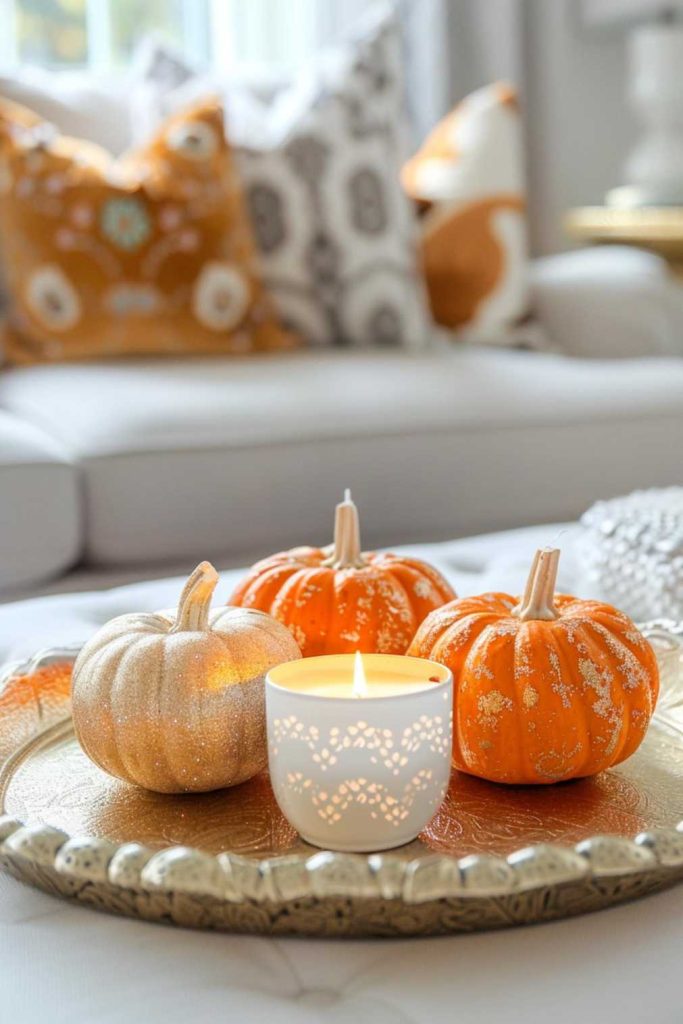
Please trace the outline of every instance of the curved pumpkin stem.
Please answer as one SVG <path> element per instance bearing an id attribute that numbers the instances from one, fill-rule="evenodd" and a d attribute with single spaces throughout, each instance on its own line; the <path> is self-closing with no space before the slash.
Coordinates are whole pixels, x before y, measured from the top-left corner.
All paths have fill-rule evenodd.
<path id="1" fill-rule="evenodd" d="M 537 549 L 534 555 L 524 592 L 518 603 L 513 609 L 513 614 L 518 616 L 524 607 L 529 603 L 541 553 L 541 549 Z"/>
<path id="2" fill-rule="evenodd" d="M 203 631 L 208 628 L 208 620 L 212 597 L 219 578 L 216 570 L 210 562 L 204 561 L 198 565 L 189 577 L 180 596 L 175 624 L 169 632 Z"/>
<path id="3" fill-rule="evenodd" d="M 513 611 L 514 615 L 523 621 L 533 620 L 550 621 L 557 619 L 559 614 L 554 604 L 554 597 L 560 554 L 560 549 L 544 549 L 536 552 L 522 599 Z"/>
<path id="4" fill-rule="evenodd" d="M 346 488 L 343 501 L 336 506 L 335 520 L 334 541 L 331 555 L 325 560 L 324 565 L 335 569 L 360 568 L 366 564 L 362 556 L 360 537 L 358 510 L 352 499 L 350 490 Z"/>

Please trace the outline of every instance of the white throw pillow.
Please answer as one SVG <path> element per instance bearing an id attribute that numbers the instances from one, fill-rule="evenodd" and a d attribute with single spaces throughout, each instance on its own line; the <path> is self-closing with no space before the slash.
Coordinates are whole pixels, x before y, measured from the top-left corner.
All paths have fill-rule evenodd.
<path id="1" fill-rule="evenodd" d="M 88 72 L 74 71 L 54 71 L 25 65 L 10 75 L 0 76 L 0 96 L 30 109 L 57 127 L 60 133 L 97 143 L 116 155 L 120 155 L 131 143 L 131 109 L 128 89 L 125 83 L 112 78 L 95 76 Z"/>
<path id="2" fill-rule="evenodd" d="M 581 358 L 601 359 L 683 355 L 683 289 L 662 258 L 652 253 L 629 247 L 608 245 L 559 254 L 534 261 L 531 267 L 531 290 L 534 313 L 557 348 L 565 354 Z"/>
<path id="3" fill-rule="evenodd" d="M 156 49 L 154 60 L 138 61 L 139 87 L 135 120 L 150 128 L 150 103 L 156 121 L 201 93 L 220 91 L 225 101 L 227 130 L 236 152 L 260 250 L 264 280 L 284 321 L 314 344 L 368 346 L 375 344 L 423 349 L 433 331 L 418 259 L 416 217 L 400 185 L 400 169 L 405 156 L 406 124 L 401 30 L 397 18 L 391 12 L 368 22 L 356 41 L 314 63 L 293 86 L 280 90 L 270 102 L 202 76 L 171 90 L 155 75 L 155 67 L 164 66 Z"/>

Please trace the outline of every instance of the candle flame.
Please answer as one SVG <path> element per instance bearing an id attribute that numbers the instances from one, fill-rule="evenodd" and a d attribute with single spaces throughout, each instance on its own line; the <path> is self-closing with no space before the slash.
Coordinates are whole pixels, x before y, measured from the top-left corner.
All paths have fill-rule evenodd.
<path id="1" fill-rule="evenodd" d="M 359 698 L 366 697 L 368 691 L 367 680 L 364 668 L 362 657 L 360 652 L 356 650 L 354 667 L 353 690 L 353 696 Z"/>

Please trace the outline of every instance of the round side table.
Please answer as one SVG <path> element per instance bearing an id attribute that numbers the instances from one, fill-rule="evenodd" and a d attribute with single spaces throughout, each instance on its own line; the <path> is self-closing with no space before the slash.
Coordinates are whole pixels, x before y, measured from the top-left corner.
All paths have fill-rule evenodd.
<path id="1" fill-rule="evenodd" d="M 564 223 L 568 235 L 576 241 L 593 244 L 622 244 L 635 246 L 649 250 L 665 258 L 676 275 L 683 279 L 683 206 L 624 208 L 601 206 L 588 206 L 572 209 L 567 213 Z"/>

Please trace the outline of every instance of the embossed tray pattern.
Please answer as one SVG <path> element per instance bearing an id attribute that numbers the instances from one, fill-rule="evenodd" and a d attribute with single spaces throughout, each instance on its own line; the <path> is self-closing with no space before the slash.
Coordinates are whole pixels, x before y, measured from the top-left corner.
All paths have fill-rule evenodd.
<path id="1" fill-rule="evenodd" d="M 393 936 L 460 932 L 545 921 L 602 908 L 659 890 L 683 878 L 683 625 L 660 621 L 643 627 L 657 648 L 662 674 L 662 690 L 657 712 L 642 748 L 624 764 L 594 778 L 548 787 L 499 787 L 454 771 L 445 804 L 418 840 L 399 850 L 369 856 L 320 852 L 302 842 L 277 809 L 266 774 L 236 788 L 206 795 L 169 796 L 149 793 L 108 777 L 86 759 L 74 738 L 69 711 L 70 676 L 75 650 L 50 650 L 27 664 L 7 668 L 0 682 L 0 865 L 14 876 L 54 894 L 115 913 L 186 926 L 256 933 L 338 936 Z"/>

